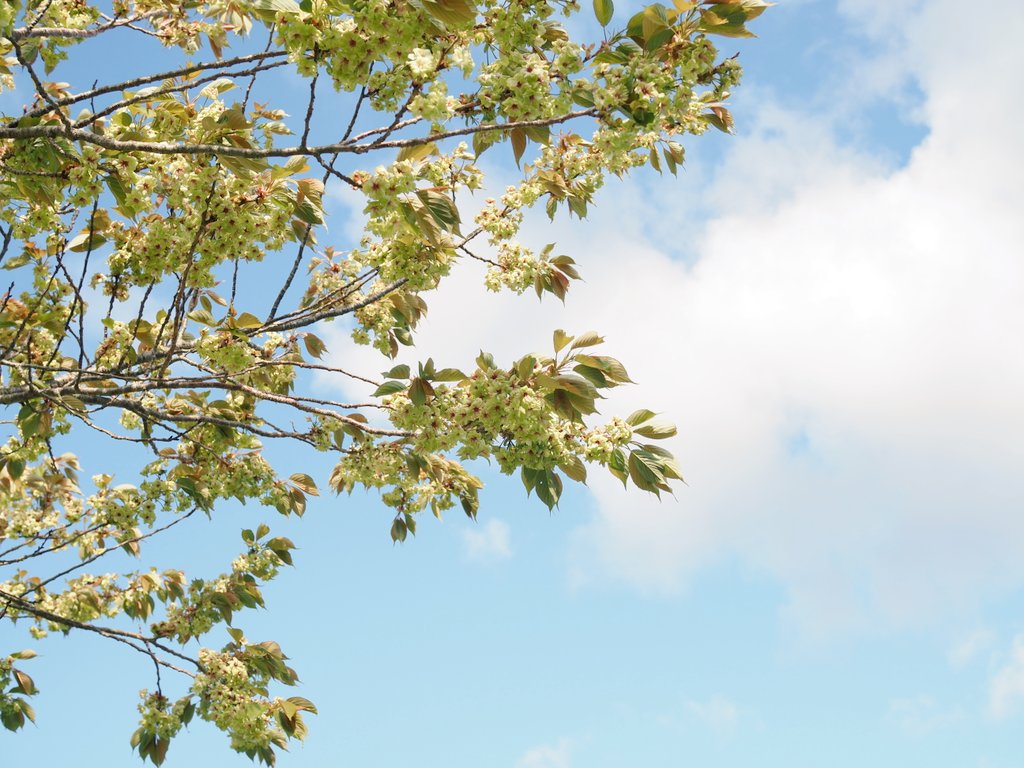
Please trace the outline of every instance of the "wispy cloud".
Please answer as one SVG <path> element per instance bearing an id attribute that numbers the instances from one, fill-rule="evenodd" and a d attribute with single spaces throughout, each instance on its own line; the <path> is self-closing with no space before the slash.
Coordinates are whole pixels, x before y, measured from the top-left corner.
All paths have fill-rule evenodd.
<path id="1" fill-rule="evenodd" d="M 504 522 L 495 518 L 491 518 L 477 526 L 466 527 L 462 532 L 464 551 L 468 559 L 479 562 L 495 562 L 510 558 L 512 554 L 510 532 L 510 527 Z"/>
<path id="2" fill-rule="evenodd" d="M 897 726 L 904 734 L 916 737 L 924 736 L 936 730 L 954 725 L 963 719 L 963 711 L 958 708 L 945 708 L 929 695 L 920 695 L 915 697 L 893 699 L 889 704 L 887 720 Z"/>
<path id="3" fill-rule="evenodd" d="M 730 699 L 721 695 L 714 695 L 705 701 L 689 700 L 685 704 L 687 712 L 698 719 L 705 725 L 719 732 L 731 733 L 736 729 L 740 716 L 740 708 Z"/>
<path id="4" fill-rule="evenodd" d="M 1024 702 L 1024 633 L 1014 638 L 1008 657 L 991 678 L 989 688 L 989 709 L 992 716 L 997 719 L 1005 719 L 1019 712 Z"/>
<path id="5" fill-rule="evenodd" d="M 554 745 L 543 745 L 529 749 L 516 764 L 516 768 L 570 768 L 571 762 L 572 740 L 563 737 Z"/>
<path id="6" fill-rule="evenodd" d="M 957 668 L 965 667 L 993 649 L 996 639 L 995 633 L 989 629 L 983 628 L 974 631 L 953 645 L 950 649 L 947 656 L 950 666 Z"/>

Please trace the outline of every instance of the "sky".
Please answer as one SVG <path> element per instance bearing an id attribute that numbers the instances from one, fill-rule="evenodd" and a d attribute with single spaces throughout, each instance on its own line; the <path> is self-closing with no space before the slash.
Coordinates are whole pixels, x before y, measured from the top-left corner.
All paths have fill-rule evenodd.
<path id="1" fill-rule="evenodd" d="M 599 330 L 638 383 L 608 398 L 607 414 L 649 406 L 680 426 L 673 444 L 688 482 L 672 498 L 646 499 L 593 472 L 589 487 L 571 489 L 553 515 L 512 480 L 487 470 L 479 520 L 422 521 L 416 540 L 392 546 L 387 511 L 370 495 L 315 498 L 302 521 L 266 519 L 297 544 L 296 565 L 265 590 L 269 609 L 246 619 L 249 638 L 279 640 L 303 679 L 299 692 L 319 705 L 306 742 L 278 759 L 282 768 L 333 765 L 438 768 L 698 768 L 1023 768 L 1024 759 L 1024 362 L 1022 122 L 1024 7 L 1012 2 L 983 13 L 953 0 L 782 0 L 755 23 L 758 40 L 722 44 L 740 51 L 746 79 L 733 98 L 737 135 L 691 139 L 680 178 L 646 172 L 604 187 L 589 221 L 530 219 L 525 237 L 577 257 L 586 281 L 574 286 L 566 303 L 484 293 L 481 273 L 468 263 L 435 298 L 418 335 L 417 355 L 465 366 L 483 346 L 505 361 L 549 346 L 551 329 Z M 25 665 L 39 686 L 37 726 L 0 737 L 4 764 L 133 765 L 134 692 L 152 684 L 148 665 L 94 639 L 71 636 L 39 643 L 40 659 Z M 262 511 L 227 508 L 217 522 L 169 537 L 159 556 L 212 563 Z M 212 726 L 196 722 L 172 744 L 166 765 L 245 765 Z M 389 367 L 338 331 L 326 335 L 334 361 L 373 371 Z M 343 195 L 332 200 L 333 232 L 358 231 L 358 213 Z M 514 170 L 495 159 L 487 169 L 498 186 Z M 334 380 L 314 382 L 323 393 L 352 393 Z M 3 625 L 0 648 L 22 642 Z M 281 456 L 300 469 L 309 457 Z"/>

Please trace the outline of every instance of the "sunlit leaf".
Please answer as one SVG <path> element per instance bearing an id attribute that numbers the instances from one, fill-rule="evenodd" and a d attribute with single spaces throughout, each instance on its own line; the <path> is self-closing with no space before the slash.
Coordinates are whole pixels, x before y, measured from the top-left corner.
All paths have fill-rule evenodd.
<path id="1" fill-rule="evenodd" d="M 611 20 L 614 12 L 614 7 L 613 0 L 593 0 L 594 13 L 599 23 L 602 27 L 607 26 Z"/>

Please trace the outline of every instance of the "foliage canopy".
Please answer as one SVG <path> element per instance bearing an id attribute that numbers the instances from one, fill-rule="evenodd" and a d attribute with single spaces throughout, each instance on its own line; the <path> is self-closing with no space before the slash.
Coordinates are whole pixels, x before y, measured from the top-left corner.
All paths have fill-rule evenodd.
<path id="1" fill-rule="evenodd" d="M 602 391 L 631 381 L 621 362 L 597 351 L 601 336 L 554 331 L 553 349 L 502 365 L 483 352 L 469 368 L 395 364 L 379 378 L 336 365 L 316 331 L 344 317 L 355 339 L 391 357 L 412 343 L 429 294 L 466 258 L 487 263 L 486 289 L 564 296 L 579 274 L 573 258 L 519 240 L 525 211 L 536 206 L 584 217 L 605 177 L 645 165 L 674 173 L 683 161 L 682 135 L 732 127 L 724 101 L 741 73 L 735 58 L 720 59 L 709 35 L 748 36 L 746 24 L 768 6 L 759 0 L 657 4 L 642 9 L 615 32 L 612 0 L 593 0 L 594 15 L 562 23 L 580 9 L 573 0 L 16 0 L 0 5 L 0 88 L 31 95 L 20 114 L 0 115 L 0 264 L 11 280 L 0 300 L 0 400 L 10 432 L 0 448 L 0 621 L 26 623 L 37 638 L 49 632 L 94 632 L 147 654 L 156 667 L 155 692 L 142 692 L 141 722 L 131 741 L 141 757 L 162 763 L 171 740 L 195 714 L 226 732 L 234 749 L 269 764 L 289 739 L 303 737 L 309 700 L 271 693 L 298 680 L 276 642 L 249 642 L 236 622 L 239 611 L 263 605 L 261 586 L 292 561 L 293 543 L 263 525 L 242 531 L 242 549 L 222 575 L 198 578 L 178 569 L 92 573 L 94 564 L 120 551 L 142 558 L 148 539 L 232 498 L 300 516 L 319 485 L 307 474 L 278 475 L 263 453 L 268 442 L 299 443 L 337 458 L 326 484 L 336 492 L 373 487 L 393 513 L 391 537 L 403 542 L 425 509 L 438 516 L 455 505 L 475 517 L 481 483 L 464 462 L 488 458 L 551 508 L 558 502 L 564 478 L 585 482 L 588 464 L 602 465 L 624 483 L 658 494 L 682 476 L 672 454 L 652 442 L 675 433 L 647 410 L 598 424 L 593 417 Z M 173 66 L 102 85 L 89 70 L 100 54 L 133 39 L 179 54 Z M 23 668 L 31 650 L 0 657 L 0 721 L 13 731 L 33 717 L 34 682 Z M 366 229 L 358 243 L 331 244 L 323 222 L 328 184 L 363 199 Z M 487 186 L 478 159 L 486 150 L 512 152 L 520 180 L 464 219 L 468 195 Z M 272 69 L 305 83 L 304 112 L 291 121 L 278 105 L 256 100 Z M 314 373 L 371 382 L 377 389 L 366 403 L 314 398 L 307 384 Z M 139 465 L 113 471 L 100 452 L 106 440 L 135 447 Z M 185 675 L 188 689 L 175 700 L 164 693 L 161 668 Z M 231 641 L 216 651 L 200 641 L 223 624 Z M 579 43 L 568 30 L 598 30 L 599 39 Z M 248 278 L 266 290 L 243 290 Z"/>

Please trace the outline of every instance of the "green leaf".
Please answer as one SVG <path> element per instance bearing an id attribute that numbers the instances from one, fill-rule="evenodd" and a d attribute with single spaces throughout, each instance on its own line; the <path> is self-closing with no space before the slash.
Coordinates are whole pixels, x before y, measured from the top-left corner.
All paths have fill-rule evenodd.
<path id="1" fill-rule="evenodd" d="M 298 708 L 293 704 L 287 700 L 281 700 L 279 703 L 281 710 L 288 720 L 293 719 L 298 712 Z"/>
<path id="2" fill-rule="evenodd" d="M 565 390 L 571 394 L 576 395 L 592 400 L 600 396 L 592 384 L 584 378 L 574 374 L 562 374 L 553 378 L 554 384 L 558 389 Z"/>
<path id="3" fill-rule="evenodd" d="M 528 125 L 521 127 L 528 138 L 537 143 L 547 145 L 550 143 L 550 133 L 551 131 L 549 126 L 534 126 Z"/>
<path id="4" fill-rule="evenodd" d="M 460 496 L 460 503 L 465 514 L 471 519 L 476 520 L 476 518 L 479 506 L 479 499 L 474 489 L 472 495 Z"/>
<path id="5" fill-rule="evenodd" d="M 28 39 L 21 43 L 21 53 L 26 65 L 32 65 L 35 61 L 38 55 L 39 49 L 39 40 Z"/>
<path id="6" fill-rule="evenodd" d="M 520 128 L 514 128 L 509 133 L 514 157 L 517 167 L 520 166 L 520 162 L 526 148 L 527 142 L 527 138 L 525 132 Z"/>
<path id="7" fill-rule="evenodd" d="M 553 334 L 553 342 L 554 350 L 556 353 L 562 350 L 566 345 L 572 341 L 574 337 L 570 336 L 563 329 L 556 329 Z"/>
<path id="8" fill-rule="evenodd" d="M 663 151 L 665 162 L 668 169 L 673 176 L 677 175 L 678 165 L 671 151 L 666 147 Z"/>
<path id="9" fill-rule="evenodd" d="M 728 10 L 731 6 L 719 4 L 707 9 L 701 9 L 699 29 L 706 33 L 735 38 L 748 38 L 756 36 L 744 27 L 744 17 Z"/>
<path id="10" fill-rule="evenodd" d="M 12 668 L 11 671 L 18 684 L 17 688 L 12 691 L 16 693 L 21 693 L 25 695 L 33 695 L 38 692 L 31 677 L 22 671 L 17 669 Z"/>
<path id="11" fill-rule="evenodd" d="M 516 372 L 520 379 L 527 380 L 532 376 L 536 365 L 536 358 L 532 355 L 527 355 L 519 360 L 516 365 Z"/>
<path id="12" fill-rule="evenodd" d="M 539 471 L 528 467 L 522 467 L 520 474 L 521 479 L 528 496 L 530 495 L 534 488 L 535 488 Z"/>
<path id="13" fill-rule="evenodd" d="M 667 422 L 662 422 L 648 421 L 641 425 L 634 428 L 634 433 L 643 437 L 651 439 L 663 439 L 677 435 L 677 430 L 675 425 Z"/>
<path id="14" fill-rule="evenodd" d="M 24 414 L 25 408 L 22 408 L 23 415 L 19 412 L 18 423 L 19 427 L 24 437 L 27 438 L 34 436 L 39 432 L 42 425 L 42 414 L 30 410 Z"/>
<path id="15" fill-rule="evenodd" d="M 460 215 L 458 209 L 451 198 L 435 190 L 421 190 L 416 193 L 431 216 L 441 228 L 459 235 Z"/>
<path id="16" fill-rule="evenodd" d="M 581 219 L 586 218 L 587 214 L 587 200 L 581 196 L 574 194 L 570 194 L 567 200 L 568 205 L 571 212 Z"/>
<path id="17" fill-rule="evenodd" d="M 683 165 L 685 154 L 685 150 L 683 146 L 677 142 L 673 141 L 668 141 L 666 152 L 678 165 Z"/>
<path id="18" fill-rule="evenodd" d="M 481 351 L 475 361 L 479 369 L 486 371 L 493 370 L 496 366 L 493 356 L 489 353 Z"/>
<path id="19" fill-rule="evenodd" d="M 704 121 L 725 133 L 731 134 L 733 129 L 734 122 L 731 113 L 723 107 L 719 106 L 712 106 L 709 112 L 702 114 L 701 117 Z"/>
<path id="20" fill-rule="evenodd" d="M 396 517 L 391 528 L 391 537 L 394 542 L 404 542 L 407 536 L 408 531 L 406 523 L 401 517 Z"/>
<path id="21" fill-rule="evenodd" d="M 660 157 L 657 148 L 652 147 L 649 153 L 649 161 L 654 170 L 661 174 L 661 166 Z"/>
<path id="22" fill-rule="evenodd" d="M 297 155 L 288 159 L 283 166 L 279 166 L 272 169 L 272 174 L 274 178 L 284 178 L 309 171 L 309 165 L 305 157 Z"/>
<path id="23" fill-rule="evenodd" d="M 657 463 L 650 454 L 642 451 L 635 450 L 630 452 L 628 462 L 629 476 L 638 488 L 660 495 L 660 490 L 667 488 L 664 476 Z"/>
<path id="24" fill-rule="evenodd" d="M 413 338 L 411 332 L 408 328 L 397 327 L 392 329 L 392 331 L 397 341 L 406 346 L 413 346 Z"/>
<path id="25" fill-rule="evenodd" d="M 406 364 L 395 365 L 390 371 L 381 374 L 388 379 L 408 379 L 410 374 L 410 367 Z"/>
<path id="26" fill-rule="evenodd" d="M 403 391 L 408 387 L 404 382 L 398 381 L 387 381 L 380 386 L 373 392 L 372 396 L 377 397 L 381 397 Z"/>
<path id="27" fill-rule="evenodd" d="M 6 469 L 9 476 L 15 480 L 19 479 L 22 475 L 25 469 L 25 461 L 19 458 L 10 458 L 6 464 Z"/>
<path id="28" fill-rule="evenodd" d="M 294 543 L 289 539 L 285 537 L 275 537 L 267 542 L 266 547 L 276 553 L 286 553 L 295 548 Z"/>
<path id="29" fill-rule="evenodd" d="M 36 721 L 34 709 L 25 699 L 18 699 L 17 705 L 21 711 L 31 722 L 35 723 Z"/>
<path id="30" fill-rule="evenodd" d="M 647 421 L 657 415 L 655 412 L 645 409 L 641 409 L 632 413 L 625 421 L 631 426 L 635 426 Z"/>
<path id="31" fill-rule="evenodd" d="M 659 467 L 666 478 L 683 480 L 682 471 L 676 459 L 672 453 L 666 449 L 660 446 L 651 444 L 642 444 L 642 448 L 647 452 L 656 457 Z"/>
<path id="32" fill-rule="evenodd" d="M 258 328 L 262 326 L 263 322 L 253 314 L 246 312 L 244 312 L 234 319 L 234 326 L 246 330 Z"/>
<path id="33" fill-rule="evenodd" d="M 107 238 L 97 233 L 87 231 L 77 235 L 68 242 L 67 249 L 74 252 L 83 252 L 90 251 L 106 242 Z"/>
<path id="34" fill-rule="evenodd" d="M 7 259 L 3 262 L 3 269 L 8 270 L 13 270 L 26 265 L 32 262 L 33 258 L 31 253 L 26 251 L 11 258 Z"/>
<path id="35" fill-rule="evenodd" d="M 318 496 L 319 494 L 315 481 L 308 474 L 302 473 L 297 473 L 290 476 L 291 482 L 305 493 L 309 495 Z"/>
<path id="36" fill-rule="evenodd" d="M 559 468 L 571 479 L 577 482 L 585 483 L 587 475 L 586 467 L 578 457 L 573 456 L 568 460 L 559 464 Z"/>
<path id="37" fill-rule="evenodd" d="M 482 131 L 473 134 L 473 153 L 478 158 L 489 148 L 502 140 L 502 133 L 499 131 Z"/>
<path id="38" fill-rule="evenodd" d="M 205 486 L 198 483 L 191 477 L 178 477 L 175 481 L 178 488 L 191 498 L 201 509 L 209 509 L 209 503 L 208 492 Z"/>
<path id="39" fill-rule="evenodd" d="M 431 384 L 421 377 L 416 377 L 412 379 L 409 389 L 409 396 L 412 402 L 416 405 L 423 405 L 431 401 L 435 396 L 435 392 Z"/>
<path id="40" fill-rule="evenodd" d="M 154 746 L 150 754 L 150 758 L 154 764 L 158 766 L 162 764 L 165 760 L 170 741 L 166 738 L 159 737 L 154 741 Z"/>
<path id="41" fill-rule="evenodd" d="M 318 714 L 318 710 L 312 702 L 302 697 L 290 697 L 286 700 L 291 703 L 298 711 L 307 711 L 313 714 Z"/>
<path id="42" fill-rule="evenodd" d="M 470 0 L 424 0 L 423 6 L 430 15 L 448 26 L 463 26 L 475 23 L 477 14 L 475 3 Z"/>
<path id="43" fill-rule="evenodd" d="M 218 323 L 211 313 L 204 309 L 198 309 L 189 313 L 187 317 L 191 320 L 211 327 L 218 325 Z"/>
<path id="44" fill-rule="evenodd" d="M 627 485 L 628 473 L 627 460 L 624 452 L 617 447 L 612 453 L 607 465 L 610 472 L 622 482 L 624 487 Z"/>
<path id="45" fill-rule="evenodd" d="M 454 382 L 461 381 L 468 378 L 465 373 L 458 369 L 452 368 L 444 368 L 434 373 L 432 380 L 438 382 Z"/>
<path id="46" fill-rule="evenodd" d="M 534 490 L 539 498 L 550 510 L 557 506 L 562 490 L 562 484 L 560 476 L 552 470 L 536 470 Z"/>
<path id="47" fill-rule="evenodd" d="M 626 370 L 622 364 L 617 359 L 607 356 L 577 354 L 574 359 L 579 363 L 585 366 L 598 369 L 608 377 L 608 379 L 617 384 L 629 383 L 633 383 Z"/>
<path id="48" fill-rule="evenodd" d="M 561 255 L 549 260 L 549 264 L 555 267 L 561 272 L 573 279 L 580 279 L 580 275 L 575 266 L 575 261 L 569 256 Z"/>
<path id="49" fill-rule="evenodd" d="M 595 16 L 602 27 L 606 27 L 610 22 L 614 12 L 614 5 L 612 0 L 594 0 L 593 4 Z"/>
<path id="50" fill-rule="evenodd" d="M 297 14 L 301 12 L 301 7 L 293 0 L 252 0 L 253 8 L 258 11 L 267 11 L 275 13 Z"/>
<path id="51" fill-rule="evenodd" d="M 326 346 L 320 338 L 310 333 L 306 333 L 303 339 L 304 345 L 308 354 L 319 360 L 326 351 Z"/>
<path id="52" fill-rule="evenodd" d="M 573 367 L 573 371 L 589 381 L 597 388 L 606 388 L 614 385 L 614 382 L 610 381 L 601 370 L 585 365 L 580 364 Z"/>
<path id="53" fill-rule="evenodd" d="M 308 198 L 303 198 L 301 201 L 297 200 L 292 212 L 295 217 L 304 224 L 309 225 L 315 225 L 324 223 L 324 212 L 322 206 L 317 202 Z"/>
<path id="54" fill-rule="evenodd" d="M 8 730 L 15 731 L 24 726 L 25 718 L 23 713 L 18 709 L 10 708 L 6 708 L 0 711 L 0 721 Z"/>
<path id="55" fill-rule="evenodd" d="M 647 37 L 644 47 L 649 53 L 654 53 L 666 45 L 674 38 L 675 31 L 672 27 L 661 27 Z"/>
<path id="56" fill-rule="evenodd" d="M 760 16 L 766 9 L 775 4 L 761 0 L 723 0 L 718 3 L 706 3 L 708 11 L 715 14 L 730 23 L 739 23 L 752 20 Z"/>
<path id="57" fill-rule="evenodd" d="M 290 539 L 283 537 L 277 537 L 267 542 L 266 547 L 271 551 L 284 563 L 288 565 L 293 565 L 293 560 L 290 551 L 296 547 Z"/>
<path id="58" fill-rule="evenodd" d="M 399 161 L 409 160 L 414 162 L 425 158 L 437 152 L 437 145 L 433 142 L 409 145 L 401 148 L 396 159 Z"/>
<path id="59" fill-rule="evenodd" d="M 86 412 L 86 407 L 84 402 L 79 398 L 73 395 L 62 395 L 60 398 L 61 404 L 65 406 L 70 411 L 81 414 Z"/>
<path id="60" fill-rule="evenodd" d="M 593 107 L 595 103 L 592 97 L 588 92 L 581 90 L 577 90 L 573 92 L 573 102 L 579 106 L 582 106 L 586 108 Z M 601 53 L 595 59 L 595 63 L 605 63 L 600 59 L 605 54 Z"/>
<path id="61" fill-rule="evenodd" d="M 597 345 L 604 342 L 604 338 L 600 336 L 594 331 L 588 331 L 574 338 L 569 350 L 572 350 Z"/>

